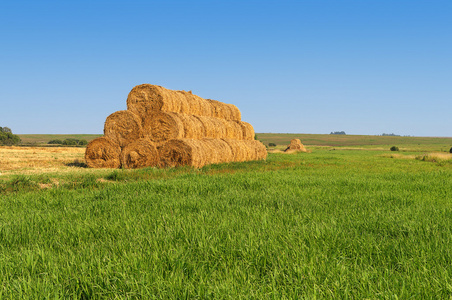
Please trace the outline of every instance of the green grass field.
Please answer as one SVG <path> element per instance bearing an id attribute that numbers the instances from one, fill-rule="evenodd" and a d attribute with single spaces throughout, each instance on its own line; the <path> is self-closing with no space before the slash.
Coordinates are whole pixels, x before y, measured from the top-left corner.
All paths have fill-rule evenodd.
<path id="1" fill-rule="evenodd" d="M 198 170 L 189 168 L 92 171 L 75 167 L 73 173 L 12 176 L 0 182 L 0 299 L 113 299 L 410 299 L 452 299 L 452 160 L 424 160 L 413 158 L 451 145 L 451 139 L 421 141 L 414 138 L 405 142 L 373 144 L 355 138 L 356 144 L 322 144 L 310 147 L 313 153 L 284 154 L 270 153 L 266 161 L 212 165 Z M 406 150 L 395 155 L 388 150 L 377 150 L 394 144 Z M 282 137 L 278 145 L 287 144 Z"/>
<path id="2" fill-rule="evenodd" d="M 313 134 L 291 134 L 269 133 L 257 133 L 257 137 L 265 144 L 273 143 L 284 146 L 289 144 L 291 139 L 297 138 L 301 140 L 304 145 L 311 146 L 336 147 L 349 147 L 378 148 L 386 150 L 395 145 L 399 147 L 401 151 L 424 151 L 428 149 L 430 151 L 448 151 L 452 146 L 452 137 L 415 137 L 393 136 L 350 135 Z"/>

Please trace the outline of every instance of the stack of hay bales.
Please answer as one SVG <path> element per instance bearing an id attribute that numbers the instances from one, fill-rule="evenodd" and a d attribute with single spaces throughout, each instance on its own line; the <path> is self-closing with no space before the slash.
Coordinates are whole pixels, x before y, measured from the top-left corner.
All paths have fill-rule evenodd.
<path id="1" fill-rule="evenodd" d="M 307 150 L 303 144 L 301 143 L 300 139 L 292 139 L 289 145 L 288 146 L 284 151 L 287 152 L 307 152 Z"/>
<path id="2" fill-rule="evenodd" d="M 266 148 L 261 142 L 254 140 L 254 130 L 251 124 L 241 121 L 241 113 L 236 106 L 209 99 L 204 99 L 189 92 L 169 90 L 157 85 L 142 84 L 133 88 L 127 97 L 127 110 L 118 111 L 107 117 L 104 127 L 104 136 L 96 139 L 88 144 L 85 155 L 85 159 L 89 167 L 98 168 L 138 168 L 150 166 L 165 167 L 170 167 L 186 165 L 196 167 L 201 167 L 209 164 L 238 161 L 260 160 L 266 158 L 267 154 Z"/>

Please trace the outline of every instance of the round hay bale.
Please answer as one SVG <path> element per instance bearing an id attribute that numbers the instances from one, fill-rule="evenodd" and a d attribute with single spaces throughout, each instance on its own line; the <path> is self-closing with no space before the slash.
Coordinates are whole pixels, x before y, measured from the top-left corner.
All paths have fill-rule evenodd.
<path id="1" fill-rule="evenodd" d="M 219 139 L 217 138 L 243 139 L 242 127 L 235 121 L 229 121 L 213 117 L 198 116 L 166 112 L 158 112 L 148 116 L 144 119 L 143 128 L 144 134 L 150 136 L 153 141 L 159 142 L 174 139 L 189 138 L 193 139 L 212 138 Z"/>
<path id="2" fill-rule="evenodd" d="M 208 150 L 209 154 L 206 164 L 214 164 L 221 163 L 232 162 L 234 157 L 231 149 L 225 141 L 221 139 L 210 139 L 206 138 L 201 140 L 203 148 Z"/>
<path id="3" fill-rule="evenodd" d="M 207 149 L 203 148 L 202 142 L 200 140 L 186 139 L 175 139 L 167 142 L 160 150 L 160 160 L 161 166 L 167 167 L 188 166 L 199 168 L 205 165 L 207 161 L 209 153 L 208 153 Z"/>
<path id="4" fill-rule="evenodd" d="M 225 138 L 227 134 L 225 125 L 221 119 L 213 117 L 197 116 L 196 116 L 200 121 L 203 126 L 204 130 L 204 137 L 207 138 Z"/>
<path id="5" fill-rule="evenodd" d="M 104 127 L 104 136 L 110 139 L 119 145 L 121 148 L 124 147 L 131 142 L 143 136 L 143 132 L 140 118 L 132 112 L 125 110 L 121 110 L 123 111 L 118 111 L 108 116 L 105 122 Z"/>
<path id="6" fill-rule="evenodd" d="M 223 125 L 225 128 L 225 136 L 221 137 L 216 137 L 219 138 L 234 139 L 239 140 L 243 140 L 244 134 L 242 128 L 237 122 L 241 122 L 239 121 L 235 121 L 222 119 L 218 119 L 223 123 Z"/>
<path id="7" fill-rule="evenodd" d="M 241 114 L 237 107 L 231 104 L 227 104 L 213 100 L 207 100 L 195 95 L 190 92 L 169 90 L 160 86 L 148 84 L 143 84 L 134 87 L 129 94 L 127 100 L 127 109 L 135 113 L 143 119 L 148 115 L 155 111 L 173 112 L 191 115 L 208 116 L 206 117 L 216 116 L 220 118 L 231 120 L 241 120 Z"/>
<path id="8" fill-rule="evenodd" d="M 265 160 L 267 157 L 267 150 L 264 144 L 261 142 L 257 140 L 245 140 L 247 141 L 242 141 L 247 144 L 251 151 L 251 160 Z"/>
<path id="9" fill-rule="evenodd" d="M 200 97 L 196 95 L 191 94 L 191 91 L 188 96 L 187 94 L 187 97 L 196 99 L 194 100 L 199 103 L 199 111 L 198 115 L 206 116 L 209 117 L 213 117 L 213 111 L 214 109 L 210 102 L 205 99 Z"/>
<path id="10" fill-rule="evenodd" d="M 205 130 L 204 126 L 200 119 L 193 115 L 180 114 L 178 115 L 183 125 L 184 131 L 184 138 L 195 139 L 200 139 L 206 137 Z"/>
<path id="11" fill-rule="evenodd" d="M 175 139 L 167 142 L 160 150 L 160 157 L 161 165 L 166 167 L 189 166 L 199 168 L 209 164 L 220 163 L 232 161 L 233 157 L 231 149 L 226 142 L 220 139 L 203 139 L 199 140 L 187 139 Z"/>
<path id="12" fill-rule="evenodd" d="M 186 109 L 181 112 L 185 114 L 196 115 L 200 115 L 201 105 L 198 100 L 194 97 L 192 97 L 193 95 L 187 92 L 183 91 L 176 91 L 180 96 L 184 98 L 187 104 L 188 105 L 184 108 Z"/>
<path id="13" fill-rule="evenodd" d="M 111 140 L 105 137 L 100 137 L 93 140 L 87 145 L 85 153 L 85 160 L 88 167 L 93 168 L 119 168 L 121 164 L 120 161 L 120 156 L 121 150 L 120 146 Z"/>
<path id="14" fill-rule="evenodd" d="M 235 105 L 231 104 L 227 104 L 216 100 L 208 99 L 207 99 L 210 103 L 212 107 L 212 116 L 223 119 L 228 120 L 233 120 L 240 121 L 241 119 L 241 115 L 240 111 Z"/>
<path id="15" fill-rule="evenodd" d="M 158 142 L 167 141 L 165 140 L 184 138 L 184 125 L 180 118 L 178 114 L 170 112 L 161 112 L 157 111 L 150 115 L 149 115 L 144 119 L 143 126 L 144 135 L 149 136 L 153 141 Z"/>
<path id="16" fill-rule="evenodd" d="M 301 142 L 300 139 L 292 139 L 290 143 L 286 149 L 283 151 L 288 152 L 291 150 L 294 150 L 300 152 L 307 152 L 307 151 L 305 147 Z"/>
<path id="17" fill-rule="evenodd" d="M 253 126 L 249 123 L 242 121 L 235 121 L 241 128 L 242 129 L 242 133 L 243 135 L 241 139 L 246 140 L 254 140 L 255 136 L 255 132 Z"/>
<path id="18" fill-rule="evenodd" d="M 237 106 L 236 106 L 232 104 L 224 104 L 227 105 L 229 107 L 230 111 L 230 120 L 234 120 L 239 121 L 241 120 L 241 113 Z"/>
<path id="19" fill-rule="evenodd" d="M 206 138 L 201 140 L 185 139 L 178 139 L 170 140 L 160 148 L 160 158 L 161 166 L 170 167 L 184 166 L 185 165 L 199 168 L 209 164 L 222 163 L 237 161 L 262 160 L 267 158 L 267 152 L 265 147 L 260 141 L 249 141 L 225 139 L 210 139 Z"/>
<path id="20" fill-rule="evenodd" d="M 250 160 L 252 160 L 251 155 L 251 150 L 246 142 L 239 140 L 227 139 L 223 139 L 226 144 L 230 147 L 232 154 L 232 161 L 238 162 L 242 162 Z"/>
<path id="21" fill-rule="evenodd" d="M 166 91 L 163 87 L 155 85 L 146 84 L 142 84 L 134 87 L 130 92 L 127 98 L 127 110 L 132 111 L 143 119 L 154 111 L 161 110 L 163 109 L 164 104 L 166 104 L 166 108 L 173 107 L 172 102 L 173 98 L 168 96 Z"/>
<path id="22" fill-rule="evenodd" d="M 148 138 L 141 138 L 127 145 L 122 151 L 120 156 L 121 164 L 124 168 L 131 169 L 147 167 L 151 166 L 157 166 L 159 162 L 159 156 L 157 148 L 154 142 L 153 142 Z"/>

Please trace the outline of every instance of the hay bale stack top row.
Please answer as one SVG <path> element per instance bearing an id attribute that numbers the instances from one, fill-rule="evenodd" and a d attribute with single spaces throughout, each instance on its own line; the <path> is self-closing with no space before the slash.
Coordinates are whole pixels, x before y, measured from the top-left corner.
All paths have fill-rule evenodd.
<path id="1" fill-rule="evenodd" d="M 179 113 L 188 115 L 192 115 L 208 117 L 214 117 L 222 119 L 240 121 L 241 119 L 241 114 L 239 110 L 235 105 L 223 103 L 215 100 L 208 99 L 204 99 L 189 92 L 183 91 L 176 91 L 167 89 L 160 86 L 148 84 L 142 84 L 133 88 L 129 94 L 127 100 L 127 109 L 144 119 L 151 114 L 157 111 Z"/>
<path id="2" fill-rule="evenodd" d="M 254 141 L 254 130 L 251 124 L 241 121 L 241 113 L 235 105 L 223 103 L 215 100 L 204 99 L 189 92 L 168 90 L 160 86 L 143 84 L 133 88 L 127 97 L 127 110 L 118 111 L 107 117 L 104 127 L 104 136 L 94 140 L 87 146 L 85 157 L 88 166 L 96 168 L 102 167 L 111 168 L 123 167 L 128 168 L 137 168 L 151 166 L 161 167 L 187 165 L 199 167 L 209 164 L 216 163 L 265 159 L 267 154 L 265 146 L 258 141 Z"/>

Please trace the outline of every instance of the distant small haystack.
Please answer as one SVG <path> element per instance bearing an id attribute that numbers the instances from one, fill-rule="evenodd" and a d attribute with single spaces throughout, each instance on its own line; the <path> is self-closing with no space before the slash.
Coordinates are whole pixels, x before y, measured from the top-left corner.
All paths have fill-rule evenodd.
<path id="1" fill-rule="evenodd" d="M 307 152 L 307 150 L 303 144 L 301 143 L 300 139 L 292 139 L 289 145 L 288 146 L 284 151 L 285 152 Z"/>

